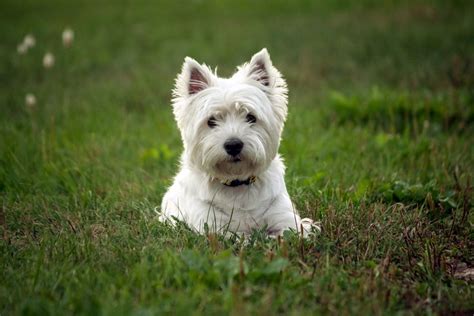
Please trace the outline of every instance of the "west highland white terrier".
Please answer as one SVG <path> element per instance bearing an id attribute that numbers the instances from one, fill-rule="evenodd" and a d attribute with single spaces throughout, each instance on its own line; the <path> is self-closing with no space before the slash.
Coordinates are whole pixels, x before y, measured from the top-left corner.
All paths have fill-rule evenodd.
<path id="1" fill-rule="evenodd" d="M 206 65 L 201 65 L 192 58 L 186 57 L 180 74 L 178 75 L 173 93 L 173 112 L 183 140 L 184 150 L 181 159 L 181 169 L 163 198 L 160 220 L 175 223 L 177 219 L 186 223 L 201 234 L 207 230 L 219 233 L 232 233 L 248 235 L 253 229 L 265 228 L 269 235 L 276 236 L 291 228 L 305 237 L 320 228 L 309 218 L 301 219 L 291 202 L 284 180 L 285 165 L 278 153 L 281 135 L 287 113 L 287 85 L 281 74 L 273 65 L 266 49 L 263 49 L 252 57 L 251 61 L 239 67 L 231 78 L 221 78 Z"/>

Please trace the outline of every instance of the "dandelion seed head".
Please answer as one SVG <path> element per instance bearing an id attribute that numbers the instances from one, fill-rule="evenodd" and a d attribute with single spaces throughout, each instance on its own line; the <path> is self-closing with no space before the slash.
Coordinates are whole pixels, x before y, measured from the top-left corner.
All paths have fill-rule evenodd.
<path id="1" fill-rule="evenodd" d="M 66 47 L 67 47 L 71 46 L 74 39 L 74 32 L 72 29 L 68 28 L 67 28 L 63 31 L 62 36 L 63 45 Z"/>
<path id="2" fill-rule="evenodd" d="M 27 93 L 25 97 L 25 102 L 28 107 L 34 107 L 36 104 L 36 99 L 35 95 L 34 95 L 31 93 Z"/>
<path id="3" fill-rule="evenodd" d="M 34 47 L 36 43 L 36 41 L 35 37 L 31 34 L 27 34 L 24 39 L 23 42 L 27 49 Z"/>
<path id="4" fill-rule="evenodd" d="M 54 55 L 52 53 L 48 52 L 44 55 L 43 60 L 43 66 L 46 68 L 50 68 L 54 66 L 55 60 Z"/>

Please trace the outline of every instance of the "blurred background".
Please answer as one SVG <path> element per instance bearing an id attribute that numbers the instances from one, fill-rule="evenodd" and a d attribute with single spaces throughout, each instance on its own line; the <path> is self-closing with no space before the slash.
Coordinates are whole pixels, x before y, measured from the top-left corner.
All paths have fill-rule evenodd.
<path id="1" fill-rule="evenodd" d="M 86 85 L 85 79 L 100 76 L 109 79 L 114 75 L 131 80 L 130 84 L 151 84 L 160 102 L 168 102 L 170 84 L 184 57 L 188 55 L 211 65 L 218 65 L 222 75 L 230 75 L 236 66 L 263 47 L 267 47 L 276 63 L 286 76 L 296 101 L 323 94 L 329 90 L 350 89 L 364 90 L 369 86 L 409 89 L 438 89 L 467 84 L 463 67 L 472 59 L 472 17 L 470 1 L 309 1 L 299 0 L 292 2 L 278 1 L 267 2 L 234 1 L 184 1 L 132 2 L 122 1 L 99 3 L 80 1 L 73 3 L 58 1 L 4 1 L 2 5 L 2 31 L 4 39 L 2 43 L 2 79 L 13 84 L 12 79 L 17 78 L 32 84 L 41 79 L 31 75 L 42 64 L 32 61 L 46 51 L 56 52 L 58 70 L 47 75 L 53 82 L 67 75 L 68 83 Z M 37 46 L 24 58 L 11 54 L 22 37 L 30 32 L 37 38 Z M 76 33 L 73 49 L 65 52 L 58 37 L 65 27 L 71 27 Z M 19 77 L 21 68 L 24 77 Z"/>

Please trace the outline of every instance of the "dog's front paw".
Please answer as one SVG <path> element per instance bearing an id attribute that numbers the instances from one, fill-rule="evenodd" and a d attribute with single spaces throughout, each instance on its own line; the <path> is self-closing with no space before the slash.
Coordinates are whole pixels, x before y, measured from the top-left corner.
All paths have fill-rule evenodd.
<path id="1" fill-rule="evenodd" d="M 305 238 L 310 236 L 311 235 L 319 234 L 321 231 L 320 223 L 318 222 L 314 222 L 312 219 L 308 218 L 304 218 L 302 219 L 301 220 L 301 226 L 303 233 L 303 235 Z"/>

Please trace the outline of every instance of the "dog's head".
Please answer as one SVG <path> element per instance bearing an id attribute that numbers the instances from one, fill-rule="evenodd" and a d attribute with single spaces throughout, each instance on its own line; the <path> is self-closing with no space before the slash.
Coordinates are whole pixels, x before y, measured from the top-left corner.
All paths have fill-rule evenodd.
<path id="1" fill-rule="evenodd" d="M 263 49 L 252 57 L 251 61 L 239 67 L 231 78 L 219 78 L 207 65 L 201 65 L 192 58 L 186 57 L 181 73 L 178 75 L 173 93 L 173 107 L 176 120 L 182 136 L 185 152 L 183 158 L 194 167 L 198 168 L 213 177 L 224 180 L 243 179 L 259 174 L 266 169 L 277 154 L 281 135 L 287 113 L 287 90 L 286 83 L 279 72 L 272 64 L 267 50 Z"/>

